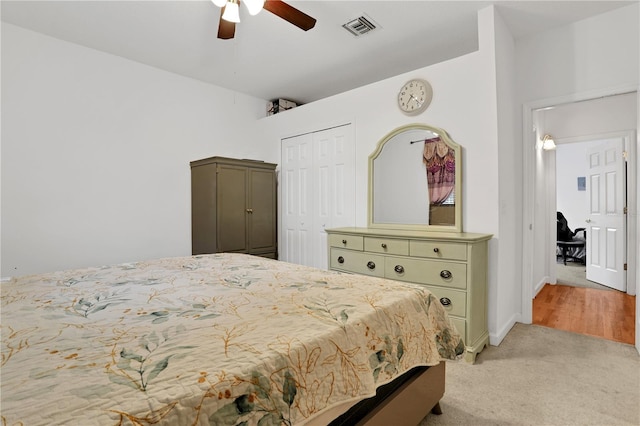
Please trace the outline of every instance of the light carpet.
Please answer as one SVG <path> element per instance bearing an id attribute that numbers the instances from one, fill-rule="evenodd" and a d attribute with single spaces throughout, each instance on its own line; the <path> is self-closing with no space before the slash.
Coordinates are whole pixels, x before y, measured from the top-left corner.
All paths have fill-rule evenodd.
<path id="1" fill-rule="evenodd" d="M 560 262 L 556 264 L 557 284 L 560 284 L 572 286 L 592 288 L 603 290 L 614 290 L 611 288 L 586 279 L 586 266 L 580 263 L 574 262 L 567 262 L 567 266 L 562 264 L 564 263 Z"/>
<path id="2" fill-rule="evenodd" d="M 463 362 L 447 362 L 445 395 L 441 401 L 442 415 L 429 414 L 419 426 L 444 425 L 597 425 L 601 426 L 640 425 L 640 357 L 634 346 L 534 325 L 516 324 L 498 347 L 490 346 L 479 354 L 474 365 Z"/>

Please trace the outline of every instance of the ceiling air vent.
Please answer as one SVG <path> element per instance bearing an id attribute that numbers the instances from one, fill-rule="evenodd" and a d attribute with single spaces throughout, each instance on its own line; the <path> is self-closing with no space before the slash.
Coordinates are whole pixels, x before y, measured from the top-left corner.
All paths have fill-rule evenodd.
<path id="1" fill-rule="evenodd" d="M 365 16 L 361 16 L 342 25 L 343 27 L 355 36 L 360 36 L 368 33 L 377 28 L 376 24 L 369 18 Z"/>

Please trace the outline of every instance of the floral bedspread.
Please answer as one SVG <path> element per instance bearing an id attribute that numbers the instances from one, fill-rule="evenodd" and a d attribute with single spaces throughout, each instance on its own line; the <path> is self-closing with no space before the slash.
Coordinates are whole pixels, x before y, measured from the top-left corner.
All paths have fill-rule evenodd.
<path id="1" fill-rule="evenodd" d="M 455 359 L 462 350 L 460 337 L 435 297 L 421 286 L 362 276 L 336 273 L 242 254 L 218 254 L 156 260 L 22 277 L 1 284 L 1 416 L 3 425 L 152 425 L 283 425 L 303 424 L 322 411 L 348 399 L 354 401 L 373 395 L 377 386 L 384 384 L 416 365 L 434 365 L 443 359 Z"/>

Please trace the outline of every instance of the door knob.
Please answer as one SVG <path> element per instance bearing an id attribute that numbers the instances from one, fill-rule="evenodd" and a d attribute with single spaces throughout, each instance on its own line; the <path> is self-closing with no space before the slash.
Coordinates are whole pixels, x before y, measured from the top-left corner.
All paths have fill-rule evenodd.
<path id="1" fill-rule="evenodd" d="M 591 223 L 591 219 L 586 219 L 585 222 L 587 223 Z"/>

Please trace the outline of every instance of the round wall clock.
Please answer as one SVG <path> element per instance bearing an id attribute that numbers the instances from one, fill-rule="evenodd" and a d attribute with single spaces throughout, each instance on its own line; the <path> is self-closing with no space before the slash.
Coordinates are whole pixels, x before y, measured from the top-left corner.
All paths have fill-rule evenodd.
<path id="1" fill-rule="evenodd" d="M 400 90 L 398 94 L 398 106 L 403 113 L 410 115 L 418 114 L 424 111 L 429 105 L 432 99 L 433 93 L 431 85 L 427 81 L 419 79 L 412 79 L 405 84 Z"/>

